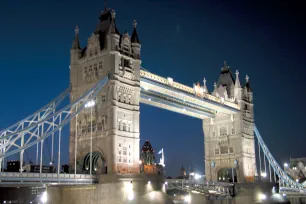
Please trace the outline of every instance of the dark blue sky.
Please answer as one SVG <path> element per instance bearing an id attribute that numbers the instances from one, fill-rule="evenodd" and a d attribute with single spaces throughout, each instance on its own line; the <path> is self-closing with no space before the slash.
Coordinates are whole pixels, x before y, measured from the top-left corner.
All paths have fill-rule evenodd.
<path id="1" fill-rule="evenodd" d="M 305 92 L 306 61 L 305 18 L 306 8 L 298 1 L 272 1 L 265 3 L 258 1 L 227 1 L 210 0 L 205 1 L 191 0 L 187 1 L 173 0 L 147 1 L 143 0 L 127 1 L 112 0 L 107 4 L 116 10 L 116 22 L 120 32 L 128 30 L 131 35 L 133 19 L 138 21 L 138 34 L 142 44 L 142 54 L 143 66 L 150 71 L 165 77 L 170 76 L 175 80 L 191 86 L 193 82 L 200 81 L 205 77 L 208 81 L 210 92 L 225 59 L 231 67 L 232 71 L 239 70 L 241 74 L 240 81 L 244 82 L 245 73 L 249 75 L 252 88 L 254 92 L 256 123 L 268 146 L 280 163 L 292 157 L 306 156 L 305 145 Z M 105 7 L 103 1 L 49 0 L 39 1 L 35 0 L 13 1 L 3 0 L 0 7 L 0 47 L 1 77 L 0 84 L 1 100 L 0 129 L 4 128 L 33 112 L 64 90 L 69 85 L 69 52 L 74 36 L 74 29 L 77 24 L 80 29 L 81 47 L 85 44 L 97 24 L 100 11 Z M 204 140 L 201 121 L 196 119 L 141 104 L 141 145 L 148 138 L 155 149 L 165 148 L 167 171 L 172 175 L 178 175 L 180 166 L 184 164 L 187 168 L 192 164 L 196 170 L 203 172 Z M 63 151 L 68 153 L 68 134 L 64 140 Z M 67 156 L 63 156 L 63 160 L 67 162 Z"/>

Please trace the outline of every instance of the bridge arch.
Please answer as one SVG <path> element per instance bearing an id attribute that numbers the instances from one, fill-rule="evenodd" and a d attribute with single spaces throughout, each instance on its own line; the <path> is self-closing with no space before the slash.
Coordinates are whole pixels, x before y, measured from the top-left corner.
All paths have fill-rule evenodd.
<path id="1" fill-rule="evenodd" d="M 92 153 L 92 172 L 96 172 L 107 173 L 107 169 L 106 162 L 103 152 L 95 151 L 93 152 Z M 90 171 L 90 162 L 91 154 L 90 152 L 86 154 L 83 161 L 83 170 L 88 171 Z M 102 163 L 99 163 L 100 162 Z M 99 165 L 100 164 L 102 165 Z"/>

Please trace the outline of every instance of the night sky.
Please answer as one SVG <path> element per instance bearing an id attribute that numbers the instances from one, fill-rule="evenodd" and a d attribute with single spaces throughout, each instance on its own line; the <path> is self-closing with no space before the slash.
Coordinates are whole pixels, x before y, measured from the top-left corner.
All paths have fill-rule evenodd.
<path id="1" fill-rule="evenodd" d="M 288 161 L 289 157 L 306 157 L 305 142 L 305 120 L 306 110 L 305 106 L 306 46 L 305 32 L 306 20 L 306 8 L 301 1 L 270 1 L 270 3 L 258 1 L 178 0 L 161 0 L 157 1 L 133 0 L 128 1 L 108 0 L 108 6 L 116 10 L 116 24 L 121 33 L 127 30 L 131 35 L 133 19 L 138 21 L 137 31 L 142 45 L 143 68 L 162 76 L 175 78 L 174 80 L 190 86 L 195 82 L 201 82 L 205 76 L 211 92 L 213 88 L 213 82 L 217 80 L 224 60 L 227 61 L 232 71 L 239 70 L 241 83 L 245 83 L 245 74 L 249 75 L 252 89 L 254 93 L 256 123 L 266 143 L 276 159 L 281 163 Z M 0 6 L 0 61 L 1 71 L 0 90 L 1 94 L 0 107 L 0 129 L 3 129 L 33 112 L 62 92 L 69 84 L 69 58 L 75 26 L 79 25 L 81 46 L 85 46 L 87 39 L 95 29 L 100 12 L 104 7 L 104 1 L 49 0 L 39 1 L 35 0 L 17 1 L 2 0 Z M 141 146 L 147 138 L 157 152 L 162 146 L 165 152 L 167 171 L 171 176 L 177 176 L 182 163 L 187 170 L 191 165 L 200 173 L 204 173 L 204 139 L 201 120 L 145 105 L 141 105 L 140 123 L 141 135 Z M 68 132 L 66 132 L 63 145 L 63 161 L 68 162 Z"/>

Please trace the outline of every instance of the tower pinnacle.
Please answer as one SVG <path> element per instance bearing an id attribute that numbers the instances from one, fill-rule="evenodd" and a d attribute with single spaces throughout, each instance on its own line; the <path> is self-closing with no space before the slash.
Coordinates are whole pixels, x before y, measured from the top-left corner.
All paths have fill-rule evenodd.
<path id="1" fill-rule="evenodd" d="M 208 93 L 208 90 L 206 84 L 207 81 L 205 77 L 203 80 L 203 91 L 206 93 Z"/>
<path id="2" fill-rule="evenodd" d="M 246 76 L 245 80 L 246 78 L 246 83 L 250 82 L 249 81 L 249 76 L 247 74 Z"/>
<path id="3" fill-rule="evenodd" d="M 79 29 L 77 25 L 76 26 L 75 31 L 75 35 L 78 35 L 79 31 Z"/>
<path id="4" fill-rule="evenodd" d="M 136 28 L 137 26 L 137 21 L 135 19 L 133 22 L 133 27 Z"/>
<path id="5" fill-rule="evenodd" d="M 235 88 L 241 88 L 239 77 L 239 72 L 237 69 L 235 74 L 236 74 Z"/>
<path id="6" fill-rule="evenodd" d="M 76 26 L 75 31 L 75 38 L 72 45 L 72 49 L 80 49 L 80 46 L 78 36 L 79 30 L 78 26 Z"/>

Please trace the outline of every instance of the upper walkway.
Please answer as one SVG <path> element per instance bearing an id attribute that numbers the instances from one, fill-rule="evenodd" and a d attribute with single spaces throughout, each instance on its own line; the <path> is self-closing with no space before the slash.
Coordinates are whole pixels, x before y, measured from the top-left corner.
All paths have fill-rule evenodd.
<path id="1" fill-rule="evenodd" d="M 198 118 L 202 119 L 207 118 L 213 118 L 216 112 L 223 113 L 228 115 L 237 113 L 240 109 L 239 105 L 232 101 L 225 100 L 222 98 L 217 97 L 203 91 L 203 87 L 197 86 L 193 88 L 174 81 L 172 78 L 165 78 L 149 72 L 148 71 L 140 70 L 140 74 L 141 78 L 140 82 L 141 90 L 141 102 L 147 104 L 176 112 Z"/>

